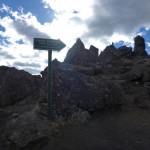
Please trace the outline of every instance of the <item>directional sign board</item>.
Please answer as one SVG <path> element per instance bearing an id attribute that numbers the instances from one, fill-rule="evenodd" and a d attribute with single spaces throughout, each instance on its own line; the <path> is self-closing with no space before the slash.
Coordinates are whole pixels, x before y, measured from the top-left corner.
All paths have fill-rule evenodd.
<path id="1" fill-rule="evenodd" d="M 59 51 L 65 47 L 66 46 L 63 42 L 58 39 L 59 40 L 53 39 L 48 39 L 38 38 L 34 38 L 34 43 L 33 48 L 35 49 L 44 50 L 48 50 L 48 120 L 52 120 L 53 117 L 52 112 L 52 80 L 51 82 L 52 78 L 52 68 L 51 64 L 52 58 L 52 51 Z"/>
<path id="2" fill-rule="evenodd" d="M 65 47 L 66 46 L 62 41 L 58 39 L 59 40 L 53 39 L 48 39 L 38 38 L 34 38 L 34 47 L 32 48 L 42 50 L 48 50 L 59 51 Z"/>

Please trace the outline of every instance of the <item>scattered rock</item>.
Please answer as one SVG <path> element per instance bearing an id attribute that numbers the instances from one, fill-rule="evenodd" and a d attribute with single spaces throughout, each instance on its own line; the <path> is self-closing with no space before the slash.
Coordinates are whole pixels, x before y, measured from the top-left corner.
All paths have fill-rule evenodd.
<path id="1" fill-rule="evenodd" d="M 47 139 L 45 138 L 51 135 L 51 129 L 48 123 L 47 119 L 42 118 L 40 115 L 36 114 L 34 110 L 33 111 L 27 112 L 26 112 L 15 118 L 13 118 L 7 123 L 6 128 L 6 135 L 9 141 L 10 141 L 15 144 L 16 144 L 17 147 L 21 148 L 25 147 L 34 142 L 38 142 L 43 139 Z"/>

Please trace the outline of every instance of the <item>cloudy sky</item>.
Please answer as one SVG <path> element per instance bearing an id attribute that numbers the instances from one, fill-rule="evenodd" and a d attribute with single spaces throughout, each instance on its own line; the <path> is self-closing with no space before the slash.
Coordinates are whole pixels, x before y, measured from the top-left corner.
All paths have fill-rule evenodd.
<path id="1" fill-rule="evenodd" d="M 56 58 L 60 61 L 63 61 L 68 49 L 73 45 L 79 36 L 87 48 L 91 45 L 96 46 L 101 51 L 108 45 L 114 42 L 117 47 L 122 45 L 133 46 L 133 39 L 137 34 L 141 35 L 145 38 L 146 44 L 146 49 L 149 54 L 150 46 L 150 4 L 149 0 L 0 0 L 0 65 L 4 65 L 18 68 L 19 69 L 23 69 L 33 74 L 39 74 L 47 65 L 47 51 L 33 50 L 33 37 L 41 38 L 45 38 L 60 39 L 66 44 L 66 48 L 59 52 L 60 53 L 54 52 L 53 55 L 53 59 Z"/>

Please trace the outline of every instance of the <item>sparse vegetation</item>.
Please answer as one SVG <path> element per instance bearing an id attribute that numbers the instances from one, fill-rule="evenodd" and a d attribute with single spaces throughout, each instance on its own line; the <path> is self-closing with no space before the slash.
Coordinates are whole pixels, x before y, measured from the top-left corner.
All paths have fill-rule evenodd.
<path id="1" fill-rule="evenodd" d="M 78 111 L 73 113 L 70 117 L 68 121 L 69 123 L 74 124 L 81 124 L 87 121 L 91 116 L 88 111 L 84 111 L 80 109 Z"/>

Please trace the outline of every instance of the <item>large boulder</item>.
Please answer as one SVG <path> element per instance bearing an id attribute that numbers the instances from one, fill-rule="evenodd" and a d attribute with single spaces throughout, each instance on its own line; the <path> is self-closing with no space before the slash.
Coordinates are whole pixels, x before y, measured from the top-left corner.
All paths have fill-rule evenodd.
<path id="1" fill-rule="evenodd" d="M 123 90 L 121 86 L 122 85 L 122 81 L 115 80 L 111 81 L 106 79 L 101 79 L 101 76 L 93 76 L 85 75 L 85 74 L 81 72 L 81 67 L 78 71 L 77 67 L 75 70 L 70 70 L 69 67 L 65 69 L 66 68 L 62 66 L 63 62 L 60 66 L 54 67 L 53 66 L 52 81 L 52 97 L 54 112 L 55 117 L 60 116 L 60 115 L 64 116 L 68 114 L 68 111 L 70 116 L 71 114 L 70 109 L 74 108 L 81 109 L 88 111 L 96 111 L 101 109 L 107 106 L 113 106 L 122 104 L 123 100 Z M 47 102 L 47 69 L 44 69 L 46 70 L 42 72 L 43 84 L 42 83 L 43 102 Z"/>
<path id="2" fill-rule="evenodd" d="M 12 104 L 18 101 L 22 100 L 27 96 L 31 94 L 33 94 L 33 92 L 39 88 L 41 80 L 41 77 L 39 76 L 34 76 L 25 71 L 21 70 L 18 70 L 14 68 L 4 67 L 6 66 L 1 66 L 0 69 L 0 106 L 4 106 Z"/>
<path id="3" fill-rule="evenodd" d="M 48 136 L 51 136 L 51 127 L 50 127 L 46 118 L 44 118 L 37 113 L 38 112 L 37 107 L 39 107 L 40 106 L 36 106 L 32 111 L 25 112 L 22 114 L 18 116 L 14 116 L 10 117 L 10 119 L 6 124 L 6 129 L 5 134 L 7 138 L 5 141 L 5 142 L 10 141 L 12 145 L 13 144 L 17 146 L 15 147 L 21 148 L 26 147 L 36 142 L 39 143 L 45 141 L 46 143 L 46 138 L 47 140 Z"/>

